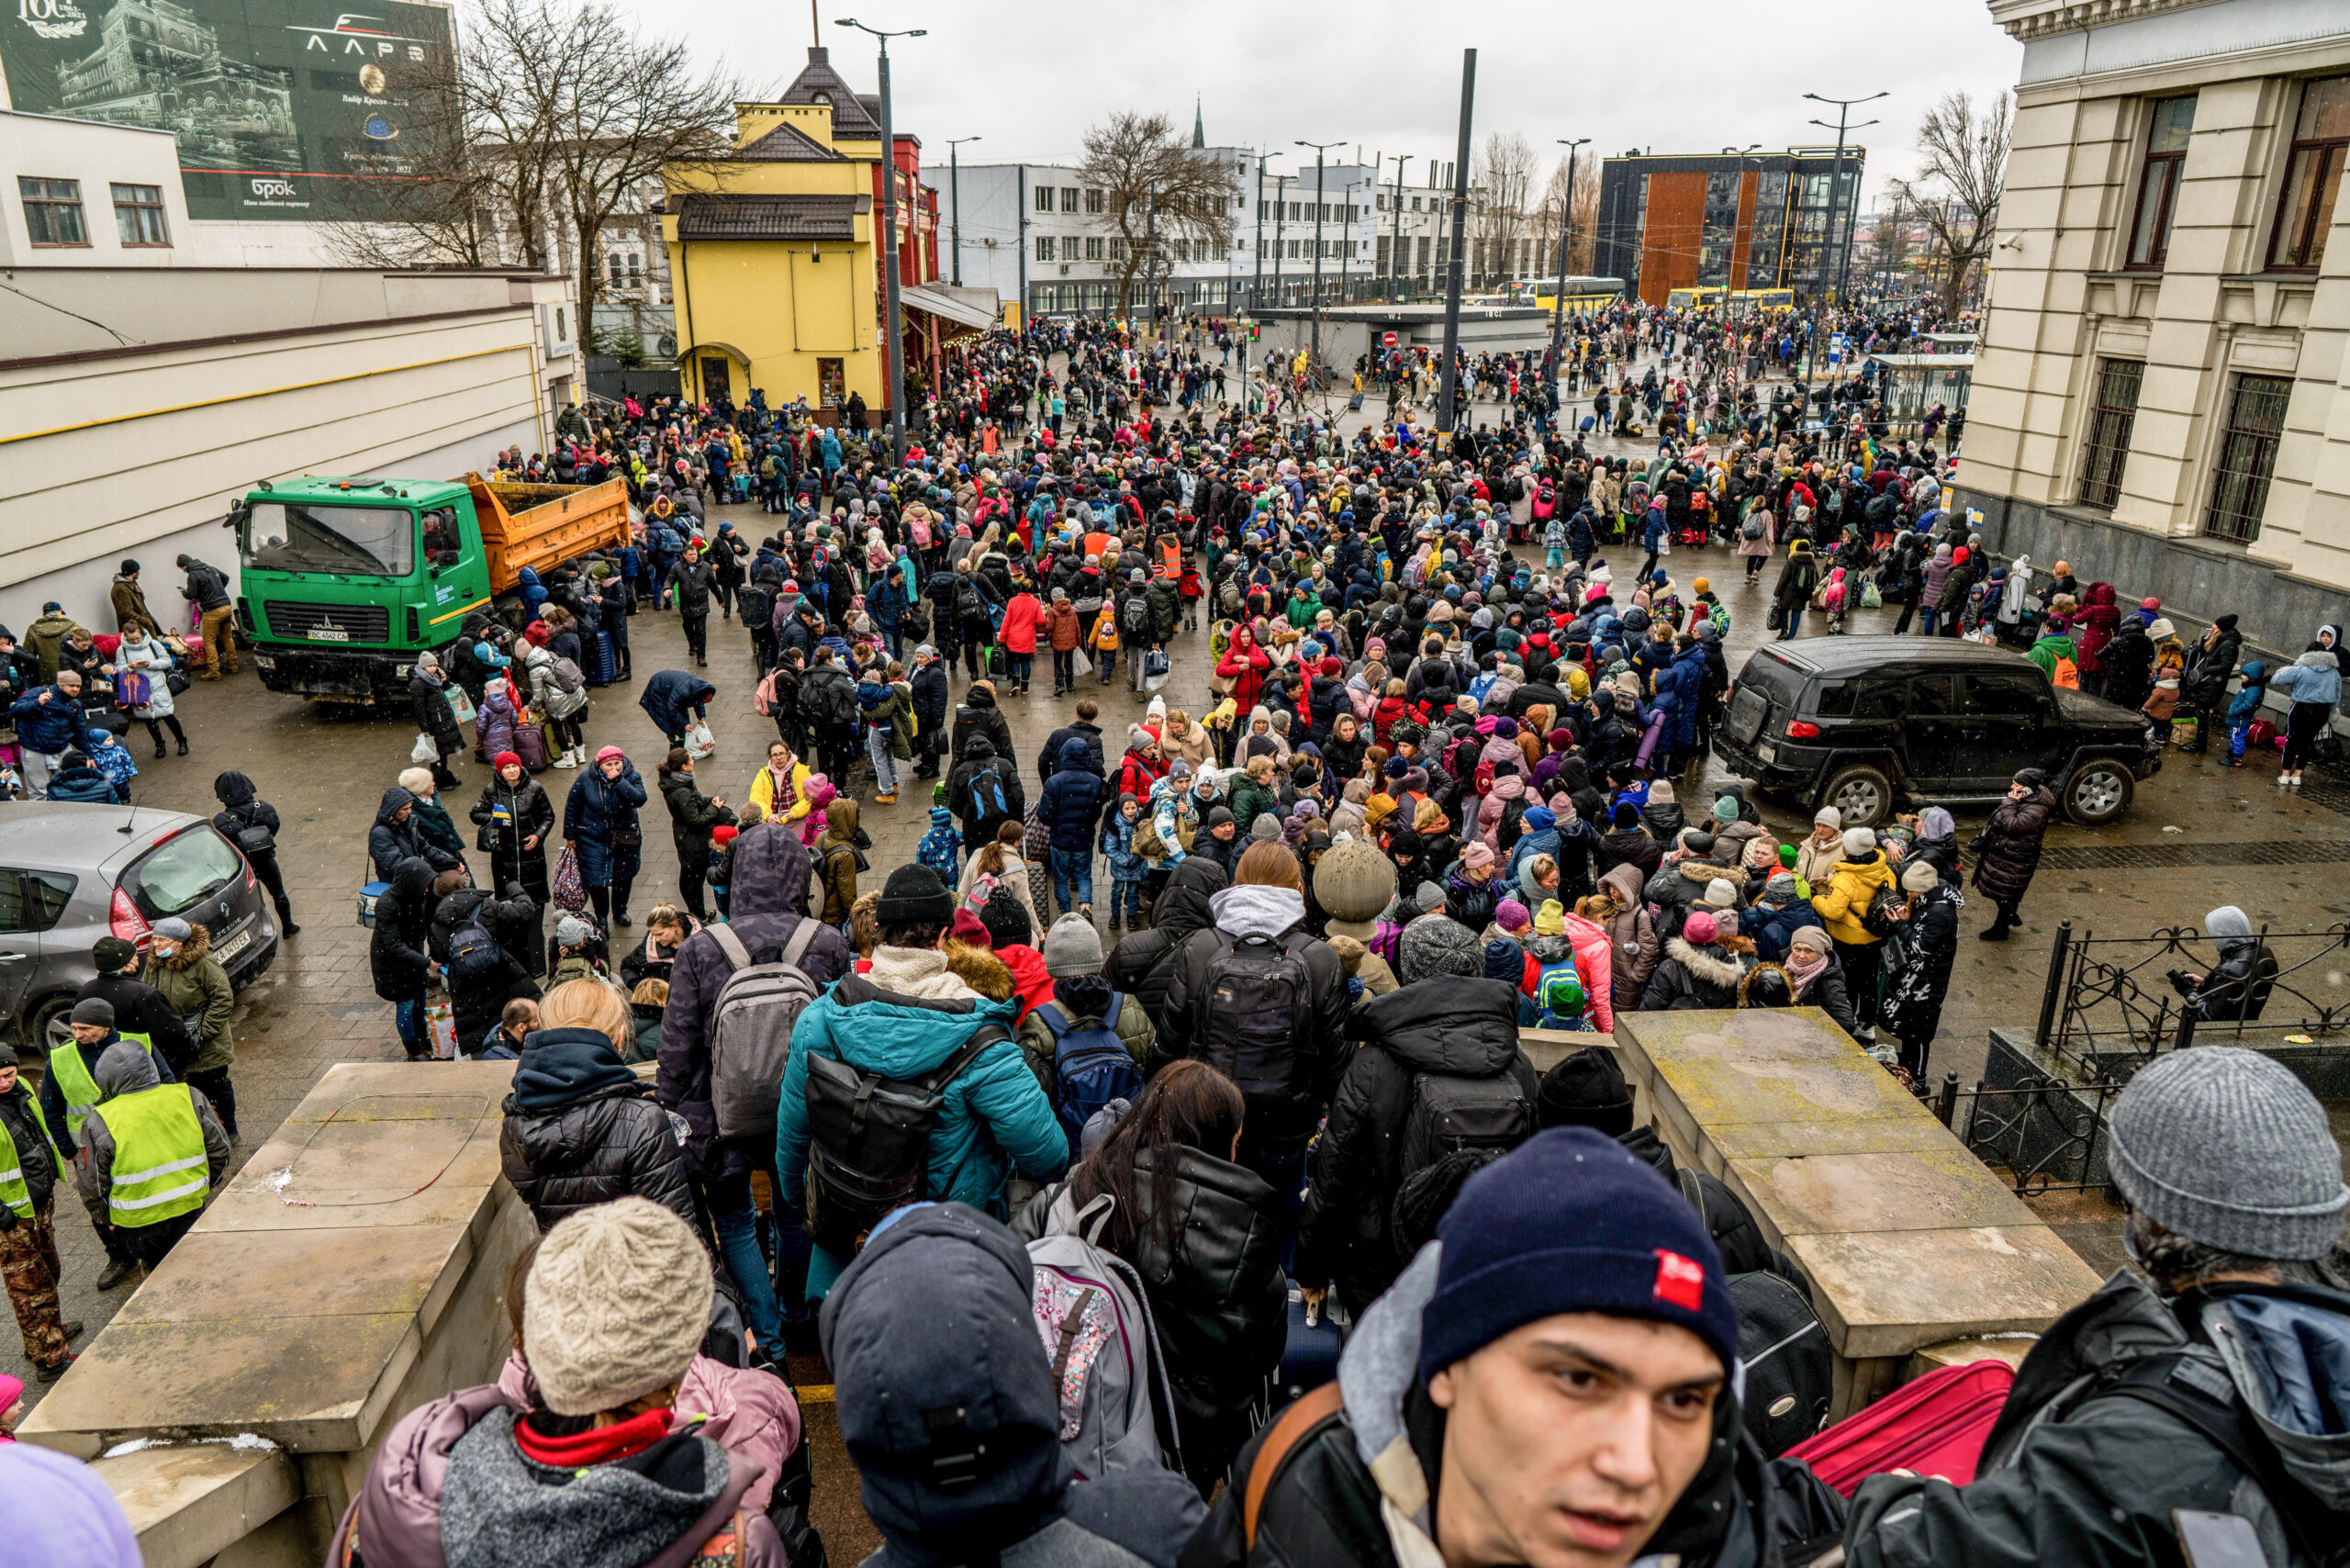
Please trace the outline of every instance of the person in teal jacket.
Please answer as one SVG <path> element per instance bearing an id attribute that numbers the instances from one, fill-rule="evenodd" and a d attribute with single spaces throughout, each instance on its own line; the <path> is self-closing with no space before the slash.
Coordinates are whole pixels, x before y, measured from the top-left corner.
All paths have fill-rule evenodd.
<path id="1" fill-rule="evenodd" d="M 1005 1037 L 979 1053 L 948 1084 L 928 1150 L 926 1199 L 964 1204 L 1002 1220 L 1010 1217 L 1005 1186 L 1013 1171 L 1041 1183 L 1064 1175 L 1071 1155 L 1058 1118 L 1011 1033 L 1019 1004 L 981 995 L 951 969 L 939 944 L 954 917 L 955 896 L 936 872 L 922 865 L 905 865 L 890 873 L 876 911 L 881 939 L 867 974 L 846 976 L 804 1008 L 794 1027 L 778 1114 L 777 1165 L 786 1203 L 805 1210 L 810 1137 L 807 1103 L 808 1062 L 811 1052 L 900 1081 L 912 1080 L 937 1070 L 984 1025 L 1000 1025 Z M 816 1246 L 810 1260 L 805 1298 L 819 1301 L 850 1260 Z"/>

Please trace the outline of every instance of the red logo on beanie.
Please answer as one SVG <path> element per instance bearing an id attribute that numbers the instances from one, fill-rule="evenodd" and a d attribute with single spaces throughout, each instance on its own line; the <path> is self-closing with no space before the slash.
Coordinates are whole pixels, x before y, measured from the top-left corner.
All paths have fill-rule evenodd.
<path id="1" fill-rule="evenodd" d="M 1658 1266 L 1653 1291 L 1655 1298 L 1691 1312 L 1702 1311 L 1705 1280 L 1704 1267 L 1699 1263 L 1672 1250 L 1657 1249 Z"/>

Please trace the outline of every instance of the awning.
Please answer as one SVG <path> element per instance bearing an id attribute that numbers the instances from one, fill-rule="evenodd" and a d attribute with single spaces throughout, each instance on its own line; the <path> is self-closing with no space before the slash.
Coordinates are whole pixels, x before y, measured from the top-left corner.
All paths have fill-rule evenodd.
<path id="1" fill-rule="evenodd" d="M 732 344 L 719 341 L 705 341 L 700 343 L 682 349 L 675 356 L 675 362 L 681 364 L 704 353 L 713 352 L 723 353 L 747 368 L 754 363 L 747 353 Z"/>
<path id="2" fill-rule="evenodd" d="M 996 325 L 996 313 L 976 300 L 957 296 L 944 289 L 924 286 L 915 286 L 901 289 L 901 302 L 903 308 L 920 311 L 968 329 L 984 330 Z M 983 298 L 993 291 L 965 290 L 965 295 L 978 294 Z"/>

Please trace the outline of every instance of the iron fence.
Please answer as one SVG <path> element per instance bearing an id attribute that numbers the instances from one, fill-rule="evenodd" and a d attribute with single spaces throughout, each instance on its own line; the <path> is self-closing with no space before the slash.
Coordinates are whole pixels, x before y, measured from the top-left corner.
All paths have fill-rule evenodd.
<path id="1" fill-rule="evenodd" d="M 2090 1084 L 2122 1082 L 2161 1051 L 2219 1039 L 2240 1043 L 2307 1045 L 2350 1032 L 2350 924 L 2338 923 L 2322 930 L 2278 931 L 2263 925 L 2255 933 L 2259 953 L 2250 980 L 2197 991 L 2195 981 L 2220 968 L 2221 957 L 2211 940 L 2192 925 L 2164 927 L 2143 937 L 2100 937 L 2067 920 L 2060 924 L 2049 962 L 2034 1042 Z"/>
<path id="2" fill-rule="evenodd" d="M 1947 1073 L 1930 1103 L 1936 1114 L 1989 1170 L 2004 1173 L 2014 1191 L 2024 1197 L 2048 1192 L 2097 1190 L 2108 1186 L 2108 1111 L 2123 1086 L 2109 1080 L 2081 1086 L 2043 1075 L 2029 1075 L 2009 1085 L 1993 1088 L 1979 1079 L 1971 1090 L 1963 1090 L 1957 1073 Z"/>

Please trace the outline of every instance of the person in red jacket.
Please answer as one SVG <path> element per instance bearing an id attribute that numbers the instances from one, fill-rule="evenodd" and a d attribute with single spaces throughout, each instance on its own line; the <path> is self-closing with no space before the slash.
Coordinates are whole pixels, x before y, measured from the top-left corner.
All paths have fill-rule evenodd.
<path id="1" fill-rule="evenodd" d="M 1027 584 L 1022 581 L 1007 605 L 998 638 L 1008 657 L 1008 679 L 1015 694 L 1028 693 L 1043 610 L 1040 603 Z"/>
<path id="2" fill-rule="evenodd" d="M 1230 644 L 1215 670 L 1216 676 L 1235 680 L 1231 694 L 1238 711 L 1245 713 L 1256 707 L 1271 661 L 1256 644 L 1254 634 L 1247 625 L 1235 625 Z"/>

